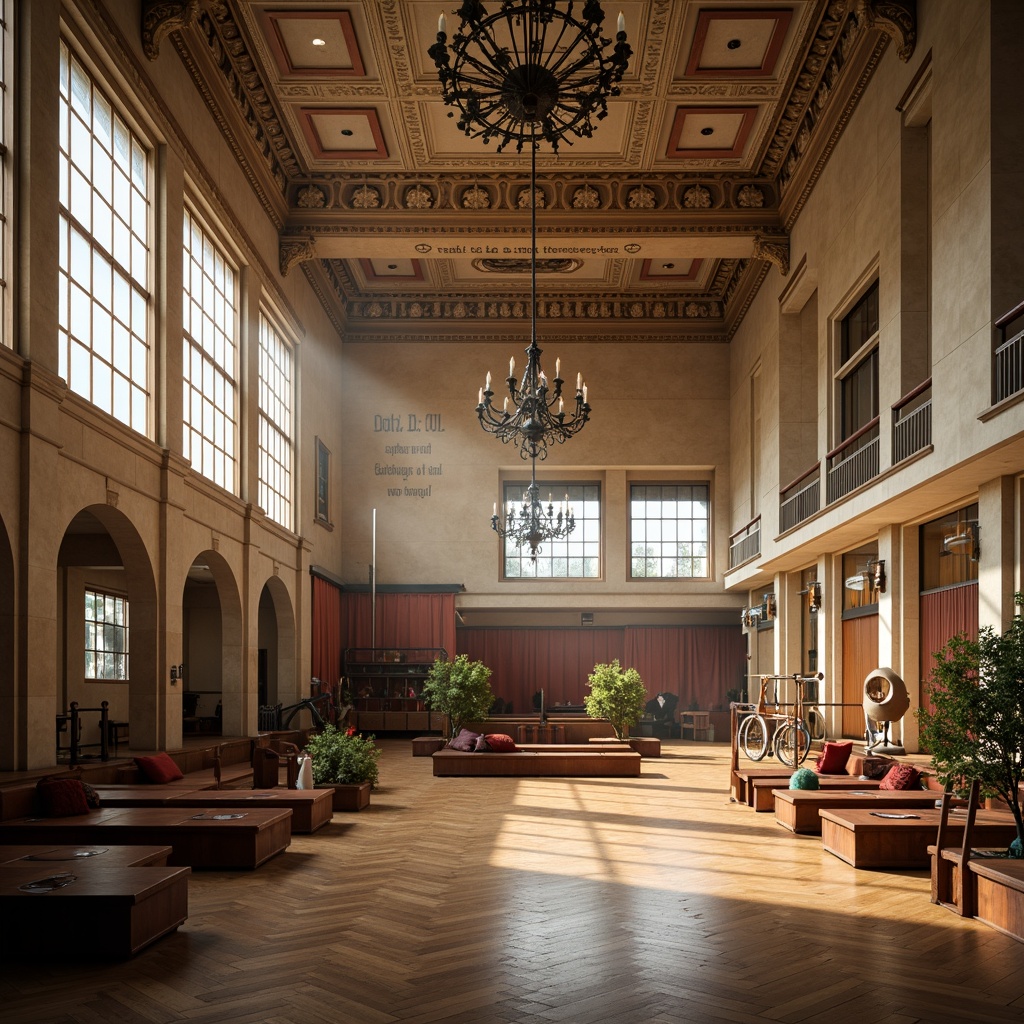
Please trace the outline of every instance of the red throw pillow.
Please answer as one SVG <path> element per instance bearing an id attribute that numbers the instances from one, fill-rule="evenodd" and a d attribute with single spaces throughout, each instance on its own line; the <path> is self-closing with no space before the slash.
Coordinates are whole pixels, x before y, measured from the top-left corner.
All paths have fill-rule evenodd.
<path id="1" fill-rule="evenodd" d="M 916 787 L 920 776 L 919 770 L 914 765 L 898 763 L 893 765 L 879 784 L 879 789 L 896 791 L 903 790 L 908 790 Z"/>
<path id="2" fill-rule="evenodd" d="M 517 749 L 515 743 L 511 737 L 505 734 L 487 734 L 485 738 L 489 747 L 492 752 L 513 752 Z"/>
<path id="3" fill-rule="evenodd" d="M 816 771 L 820 774 L 844 774 L 853 746 L 853 741 L 844 741 L 840 742 L 826 741 L 823 747 L 823 751 L 817 760 Z"/>
<path id="4" fill-rule="evenodd" d="M 152 756 L 140 756 L 134 758 L 135 763 L 145 779 L 151 783 L 162 784 L 184 778 L 183 774 L 178 766 L 166 751 Z"/>
<path id="5" fill-rule="evenodd" d="M 64 817 L 88 814 L 89 808 L 83 783 L 76 779 L 61 779 L 57 780 L 41 780 L 36 788 L 42 814 L 47 817 Z"/>

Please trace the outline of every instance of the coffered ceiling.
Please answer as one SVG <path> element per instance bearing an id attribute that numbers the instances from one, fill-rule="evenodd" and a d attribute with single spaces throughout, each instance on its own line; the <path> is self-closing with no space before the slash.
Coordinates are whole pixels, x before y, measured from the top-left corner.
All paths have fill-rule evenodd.
<path id="1" fill-rule="evenodd" d="M 914 45 L 913 0 L 624 0 L 605 9 L 609 37 L 621 6 L 633 54 L 620 91 L 591 138 L 538 153 L 538 318 L 544 335 L 564 340 L 729 341 L 770 265 L 789 273 L 789 230 L 886 45 L 908 60 Z M 307 274 L 340 331 L 350 340 L 522 338 L 530 300 L 529 156 L 463 136 L 441 99 L 438 77 L 426 50 L 435 40 L 441 10 L 457 26 L 454 0 L 215 0 L 144 3 L 143 42 L 152 60 L 174 48 L 190 70 L 280 235 L 281 270 Z"/>

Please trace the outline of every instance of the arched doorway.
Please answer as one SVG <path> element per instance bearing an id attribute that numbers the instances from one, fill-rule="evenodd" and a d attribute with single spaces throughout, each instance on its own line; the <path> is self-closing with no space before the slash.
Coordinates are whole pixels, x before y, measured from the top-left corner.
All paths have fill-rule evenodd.
<path id="1" fill-rule="evenodd" d="M 233 570 L 219 552 L 207 550 L 196 555 L 188 571 L 182 594 L 182 656 L 184 665 L 182 691 L 182 723 L 185 736 L 193 733 L 240 736 L 248 734 L 249 700 L 243 689 L 244 680 L 243 663 L 244 638 L 240 595 Z"/>
<path id="2" fill-rule="evenodd" d="M 260 594 L 258 618 L 258 674 L 257 674 L 259 705 L 291 704 L 299 699 L 296 670 L 295 622 L 293 605 L 286 587 L 279 577 L 273 576 L 267 580 Z"/>
<path id="3" fill-rule="evenodd" d="M 110 505 L 91 505 L 79 511 L 67 525 L 57 555 L 57 686 L 55 711 L 66 711 L 74 700 L 83 710 L 78 738 L 84 756 L 97 756 L 102 747 L 100 706 L 107 701 L 109 721 L 118 722 L 137 749 L 158 749 L 166 744 L 166 692 L 158 664 L 156 585 L 150 555 L 137 529 L 126 515 Z"/>

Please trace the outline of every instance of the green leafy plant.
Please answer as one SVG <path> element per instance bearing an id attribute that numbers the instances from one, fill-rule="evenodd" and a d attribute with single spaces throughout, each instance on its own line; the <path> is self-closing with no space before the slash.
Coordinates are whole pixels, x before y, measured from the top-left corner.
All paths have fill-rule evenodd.
<path id="1" fill-rule="evenodd" d="M 606 719 L 611 723 L 616 739 L 623 740 L 630 727 L 635 724 L 643 714 L 647 696 L 645 687 L 637 670 L 632 668 L 622 669 L 617 659 L 609 664 L 597 664 L 587 680 L 591 692 L 584 699 L 584 706 L 589 717 Z"/>
<path id="2" fill-rule="evenodd" d="M 1024 837 L 1024 820 L 1019 795 L 1024 773 L 1024 621 L 1019 610 L 1024 601 L 1024 593 L 1014 595 L 1018 610 L 1008 630 L 1001 636 L 989 627 L 983 628 L 974 642 L 960 633 L 934 654 L 936 661 L 926 688 L 932 706 L 918 709 L 922 745 L 932 753 L 932 762 L 940 781 L 962 794 L 975 778 L 979 781 L 982 795 L 1002 797 L 1013 813 L 1018 835 L 1013 848 L 1019 854 Z"/>
<path id="3" fill-rule="evenodd" d="M 337 784 L 370 782 L 373 788 L 377 787 L 380 749 L 375 746 L 373 736 L 365 737 L 352 731 L 343 732 L 328 724 L 323 730 L 309 738 L 304 751 L 312 757 L 313 782 L 315 786 Z"/>
<path id="4" fill-rule="evenodd" d="M 429 709 L 448 715 L 450 737 L 457 735 L 466 722 L 481 720 L 486 717 L 494 701 L 489 681 L 492 670 L 479 661 L 469 661 L 468 656 L 462 653 L 452 661 L 436 660 L 432 666 L 422 691 L 423 698 Z"/>

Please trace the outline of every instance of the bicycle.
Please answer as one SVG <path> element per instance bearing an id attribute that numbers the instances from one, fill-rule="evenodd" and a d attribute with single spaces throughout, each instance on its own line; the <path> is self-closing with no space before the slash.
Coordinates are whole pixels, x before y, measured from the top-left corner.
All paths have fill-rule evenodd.
<path id="1" fill-rule="evenodd" d="M 737 738 L 739 746 L 750 760 L 761 761 L 770 751 L 782 764 L 793 768 L 805 760 L 810 749 L 812 733 L 804 719 L 804 687 L 807 683 L 819 681 L 823 676 L 802 676 L 795 674 L 790 676 L 762 676 L 758 700 L 753 710 L 740 725 Z M 797 685 L 797 698 L 792 713 L 779 713 L 781 706 L 775 693 L 775 700 L 769 702 L 766 689 L 770 680 L 776 682 L 791 678 Z M 824 718 L 816 706 L 809 711 L 814 717 L 815 738 L 827 736 Z M 780 723 L 771 729 L 768 722 Z M 768 711 L 769 706 L 777 709 L 774 713 Z"/>

